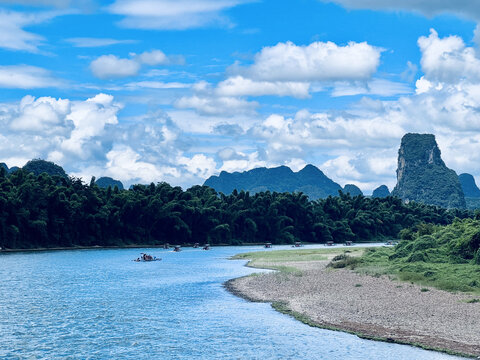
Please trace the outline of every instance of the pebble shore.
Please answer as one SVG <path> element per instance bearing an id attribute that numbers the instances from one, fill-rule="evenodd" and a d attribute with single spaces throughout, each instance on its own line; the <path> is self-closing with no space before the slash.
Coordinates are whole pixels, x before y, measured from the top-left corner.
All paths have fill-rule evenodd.
<path id="1" fill-rule="evenodd" d="M 281 263 L 301 270 L 293 273 L 277 272 L 267 273 L 235 279 L 228 282 L 226 286 L 230 291 L 251 301 L 280 303 L 289 311 L 308 319 L 308 323 L 318 326 L 356 333 L 362 336 L 397 342 L 417 345 L 427 348 L 480 357 L 480 302 L 470 302 L 476 297 L 468 294 L 455 294 L 444 291 L 391 280 L 387 276 L 377 277 L 361 274 L 345 269 L 334 270 L 326 267 L 329 261 L 306 261 L 294 263 Z M 270 267 L 275 264 L 256 264 L 256 267 Z"/>

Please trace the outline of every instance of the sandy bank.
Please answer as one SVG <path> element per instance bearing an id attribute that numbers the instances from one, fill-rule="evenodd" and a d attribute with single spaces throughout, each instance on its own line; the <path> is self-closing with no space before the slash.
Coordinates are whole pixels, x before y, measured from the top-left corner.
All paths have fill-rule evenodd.
<path id="1" fill-rule="evenodd" d="M 238 295 L 253 301 L 270 302 L 281 304 L 283 309 L 312 325 L 356 333 L 368 337 L 403 343 L 413 344 L 428 348 L 480 357 L 480 303 L 467 303 L 476 297 L 466 294 L 453 294 L 448 292 L 390 280 L 387 276 L 379 278 L 358 274 L 350 270 L 336 270 L 326 269 L 327 261 L 322 261 L 307 261 L 291 263 L 282 262 L 281 265 L 298 268 L 300 272 L 282 272 L 268 273 L 236 279 L 227 283 L 227 288 Z M 262 267 L 262 263 L 257 263 L 255 267 Z"/>

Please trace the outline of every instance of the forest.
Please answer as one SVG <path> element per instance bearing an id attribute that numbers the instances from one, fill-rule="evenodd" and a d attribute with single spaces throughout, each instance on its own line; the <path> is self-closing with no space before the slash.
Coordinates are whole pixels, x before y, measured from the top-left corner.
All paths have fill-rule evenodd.
<path id="1" fill-rule="evenodd" d="M 60 247 L 94 246 L 159 245 L 166 243 L 182 245 L 200 243 L 235 245 L 246 243 L 258 243 L 289 244 L 296 241 L 321 243 L 328 241 L 339 243 L 347 241 L 375 241 L 397 237 L 402 230 L 413 228 L 424 223 L 443 225 L 452 224 L 455 219 L 474 218 L 475 214 L 469 210 L 446 209 L 414 202 L 406 204 L 396 197 L 370 198 L 360 195 L 355 197 L 339 192 L 338 196 L 311 201 L 303 193 L 288 193 L 264 192 L 253 194 L 243 191 L 225 195 L 205 186 L 194 186 L 186 190 L 163 183 L 144 185 L 134 185 L 130 190 L 120 190 L 116 187 L 100 188 L 93 177 L 89 185 L 76 178 L 43 173 L 39 175 L 20 169 L 8 175 L 5 169 L 0 168 L 0 247 L 4 249 L 22 249 Z"/>

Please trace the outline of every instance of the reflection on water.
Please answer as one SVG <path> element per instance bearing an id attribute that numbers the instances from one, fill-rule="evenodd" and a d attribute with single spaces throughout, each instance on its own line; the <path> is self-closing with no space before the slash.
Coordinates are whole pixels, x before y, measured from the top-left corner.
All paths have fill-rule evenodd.
<path id="1" fill-rule="evenodd" d="M 229 256 L 237 253 L 263 249 L 259 247 L 219 247 L 209 251 L 186 249 L 179 253 L 158 249 L 85 250 L 32 253 L 0 254 L 0 359 L 59 359 L 338 359 L 451 359 L 455 357 L 407 346 L 369 341 L 344 333 L 312 328 L 273 310 L 269 304 L 251 303 L 230 294 L 221 285 L 228 279 L 249 274 L 254 270 L 244 267 L 244 262 L 227 260 Z M 164 259 L 158 262 L 140 263 L 131 261 L 144 251 Z"/>

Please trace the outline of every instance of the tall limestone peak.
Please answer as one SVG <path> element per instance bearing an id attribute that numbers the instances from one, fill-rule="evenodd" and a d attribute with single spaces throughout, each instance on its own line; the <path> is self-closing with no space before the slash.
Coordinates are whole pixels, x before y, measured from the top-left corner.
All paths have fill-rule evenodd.
<path id="1" fill-rule="evenodd" d="M 398 155 L 397 184 L 392 193 L 393 196 L 397 196 L 407 201 L 412 200 L 428 204 L 440 206 L 447 208 L 465 208 L 465 198 L 457 174 L 452 170 L 447 168 L 441 157 L 441 153 L 436 142 L 434 135 L 428 134 L 416 134 L 408 133 L 402 139 Z"/>

